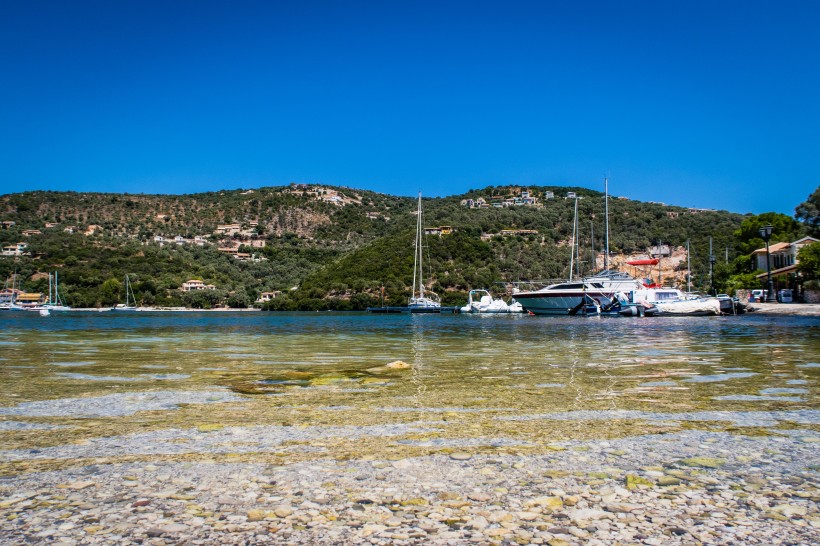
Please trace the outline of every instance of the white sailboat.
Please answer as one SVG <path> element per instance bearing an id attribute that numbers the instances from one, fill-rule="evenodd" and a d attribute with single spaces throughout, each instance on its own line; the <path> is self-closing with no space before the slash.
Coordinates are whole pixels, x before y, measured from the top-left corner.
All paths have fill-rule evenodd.
<path id="1" fill-rule="evenodd" d="M 53 274 L 49 273 L 48 275 L 49 283 L 49 290 L 47 303 L 26 308 L 26 310 L 39 311 L 37 312 L 48 311 L 70 311 L 71 307 L 64 304 L 59 291 L 58 273 L 56 270 Z"/>
<path id="2" fill-rule="evenodd" d="M 125 284 L 126 300 L 124 304 L 118 304 L 111 309 L 114 311 L 134 311 L 137 309 L 136 302 L 130 282 L 129 276 L 126 273 L 125 280 Z"/>
<path id="3" fill-rule="evenodd" d="M 408 303 L 408 308 L 411 313 L 434 313 L 441 312 L 441 306 L 439 296 L 433 292 L 425 289 L 423 278 L 423 240 L 424 232 L 421 193 L 419 193 L 418 198 L 417 221 L 412 294 Z"/>

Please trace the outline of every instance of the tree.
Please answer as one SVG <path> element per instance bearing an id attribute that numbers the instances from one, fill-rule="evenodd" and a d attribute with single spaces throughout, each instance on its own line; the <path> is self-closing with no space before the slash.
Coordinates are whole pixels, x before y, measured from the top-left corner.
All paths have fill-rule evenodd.
<path id="1" fill-rule="evenodd" d="M 773 227 L 770 243 L 798 240 L 805 234 L 805 228 L 798 222 L 792 218 L 782 213 L 769 212 L 744 219 L 739 229 L 734 232 L 740 254 L 751 254 L 754 250 L 764 247 L 765 243 L 759 233 L 759 229 L 766 225 L 772 225 Z"/>
<path id="2" fill-rule="evenodd" d="M 805 202 L 798 205 L 795 210 L 795 218 L 807 226 L 812 234 L 816 235 L 820 233 L 820 186 L 818 186 Z"/>
<path id="3" fill-rule="evenodd" d="M 802 247 L 798 252 L 797 256 L 798 260 L 798 269 L 803 275 L 806 280 L 820 279 L 820 243 L 814 243 Z"/>

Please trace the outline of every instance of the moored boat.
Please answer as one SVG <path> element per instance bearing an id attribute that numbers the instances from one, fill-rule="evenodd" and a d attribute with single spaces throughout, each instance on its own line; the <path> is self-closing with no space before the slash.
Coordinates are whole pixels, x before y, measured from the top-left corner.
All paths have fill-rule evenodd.
<path id="1" fill-rule="evenodd" d="M 129 275 L 126 274 L 125 279 L 125 303 L 118 304 L 111 308 L 112 311 L 116 311 L 120 312 L 127 311 L 137 311 L 136 300 L 133 293 L 130 282 Z"/>
<path id="2" fill-rule="evenodd" d="M 417 223 L 415 244 L 412 294 L 408 303 L 408 310 L 412 313 L 441 313 L 441 305 L 439 296 L 435 293 L 426 289 L 423 280 L 423 239 L 424 235 L 421 192 L 418 196 Z"/>
<path id="3" fill-rule="evenodd" d="M 523 306 L 519 303 L 515 301 L 509 304 L 499 298 L 493 298 L 488 290 L 480 289 L 470 290 L 468 297 L 468 301 L 466 305 L 460 308 L 460 313 L 519 313 L 524 312 Z"/>

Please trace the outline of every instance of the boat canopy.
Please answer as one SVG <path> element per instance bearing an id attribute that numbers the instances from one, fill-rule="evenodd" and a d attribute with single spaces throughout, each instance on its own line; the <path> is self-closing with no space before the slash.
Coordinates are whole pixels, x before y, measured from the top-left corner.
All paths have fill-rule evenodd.
<path id="1" fill-rule="evenodd" d="M 626 262 L 629 265 L 635 266 L 656 265 L 659 263 L 659 259 L 655 258 L 656 259 L 647 259 L 630 261 Z"/>

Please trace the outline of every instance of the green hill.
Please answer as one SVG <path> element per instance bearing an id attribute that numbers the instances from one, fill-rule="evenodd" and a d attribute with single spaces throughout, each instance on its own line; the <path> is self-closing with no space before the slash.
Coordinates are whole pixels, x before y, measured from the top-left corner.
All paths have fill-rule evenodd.
<path id="1" fill-rule="evenodd" d="M 208 306 L 224 301 L 235 307 L 249 305 L 264 291 L 282 292 L 269 306 L 275 309 L 360 309 L 377 302 L 383 285 L 388 303 L 404 303 L 411 283 L 416 199 L 332 186 L 295 185 L 186 195 L 158 195 L 62 192 L 29 192 L 0 196 L 0 241 L 5 245 L 24 242 L 30 255 L 0 259 L 0 276 L 10 278 L 15 272 L 25 290 L 44 290 L 48 284 L 44 273 L 58 269 L 66 301 L 76 307 L 112 305 L 124 300 L 123 276 L 130 275 L 138 301 L 145 305 L 175 305 Z M 497 282 L 567 277 L 575 200 L 564 198 L 568 191 L 579 195 L 580 272 L 592 272 L 593 250 L 603 251 L 604 194 L 579 187 L 530 187 L 522 189 L 538 199 L 535 204 L 512 203 L 526 193 L 515 187 L 490 187 L 444 198 L 424 199 L 425 226 L 452 226 L 452 235 L 428 236 L 429 256 L 425 276 L 448 304 L 460 304 L 470 288 L 491 287 Z M 708 270 L 708 237 L 713 237 L 714 249 L 734 249 L 733 232 L 739 228 L 745 216 L 724 211 L 692 211 L 681 207 L 610 198 L 610 250 L 614 253 L 638 252 L 658 243 L 675 246 L 693 242 L 693 269 Z M 182 293 L 179 288 L 184 281 L 195 278 L 218 287 L 209 297 Z M 482 198 L 486 206 L 472 209 L 462 202 Z"/>

